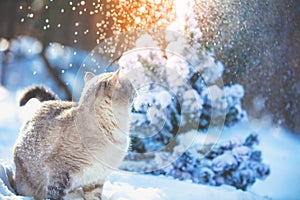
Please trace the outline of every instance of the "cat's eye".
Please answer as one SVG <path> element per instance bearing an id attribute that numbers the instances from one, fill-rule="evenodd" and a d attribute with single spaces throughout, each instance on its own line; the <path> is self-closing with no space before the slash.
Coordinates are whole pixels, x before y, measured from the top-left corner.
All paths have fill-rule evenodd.
<path id="1" fill-rule="evenodd" d="M 108 81 L 105 81 L 101 83 L 101 87 L 107 88 L 109 84 Z"/>

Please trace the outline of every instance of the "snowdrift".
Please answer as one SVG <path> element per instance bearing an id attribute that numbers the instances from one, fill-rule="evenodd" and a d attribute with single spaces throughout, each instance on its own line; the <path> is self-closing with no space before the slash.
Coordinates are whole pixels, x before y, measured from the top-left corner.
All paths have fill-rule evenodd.
<path id="1" fill-rule="evenodd" d="M 254 200 L 267 199 L 250 192 L 244 192 L 240 190 L 236 190 L 235 188 L 226 186 L 218 187 L 212 187 L 195 184 L 188 182 L 179 181 L 169 178 L 163 177 L 159 177 L 122 172 L 116 172 L 110 176 L 104 187 L 104 198 L 108 200 L 177 200 L 187 199 L 192 200 L 205 199 L 209 200 L 218 199 L 256 199 Z M 10 181 L 12 177 L 12 169 L 4 164 L 0 164 L 0 200 L 7 200 L 11 199 L 22 200 L 30 200 L 33 198 L 17 196 L 10 184 Z"/>

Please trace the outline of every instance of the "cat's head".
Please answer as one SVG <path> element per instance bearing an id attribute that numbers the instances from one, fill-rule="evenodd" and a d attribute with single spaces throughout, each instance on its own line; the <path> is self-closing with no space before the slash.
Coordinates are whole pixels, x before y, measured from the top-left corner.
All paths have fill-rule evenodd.
<path id="1" fill-rule="evenodd" d="M 96 75 L 90 72 L 87 72 L 84 77 L 85 85 L 83 92 L 81 96 L 81 101 L 86 101 L 92 103 L 96 106 L 103 105 L 107 105 L 117 107 L 129 107 L 131 104 L 135 96 L 135 89 L 131 83 L 126 77 L 120 76 L 120 68 L 115 72 L 107 73 L 99 74 L 101 75 Z"/>

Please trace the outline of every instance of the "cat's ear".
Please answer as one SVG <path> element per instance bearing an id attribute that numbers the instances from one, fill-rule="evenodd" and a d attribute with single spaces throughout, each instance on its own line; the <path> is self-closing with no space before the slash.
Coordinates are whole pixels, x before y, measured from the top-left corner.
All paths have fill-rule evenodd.
<path id="1" fill-rule="evenodd" d="M 114 86 L 116 86 L 118 82 L 119 78 L 119 73 L 120 75 L 121 68 L 117 68 L 119 69 L 115 72 L 114 73 L 110 80 L 110 84 Z"/>
<path id="2" fill-rule="evenodd" d="M 94 77 L 97 76 L 91 72 L 86 72 L 85 75 L 84 79 L 85 83 L 90 80 Z"/>

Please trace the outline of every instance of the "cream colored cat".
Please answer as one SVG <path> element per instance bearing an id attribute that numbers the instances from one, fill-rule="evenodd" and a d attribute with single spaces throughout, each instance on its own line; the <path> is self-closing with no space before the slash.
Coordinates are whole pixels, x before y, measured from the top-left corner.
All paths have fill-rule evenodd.
<path id="1" fill-rule="evenodd" d="M 103 185 L 106 178 L 111 172 L 119 166 L 126 153 L 129 146 L 129 120 L 130 106 L 133 100 L 135 94 L 134 89 L 129 80 L 119 77 L 120 70 L 114 73 L 107 73 L 97 76 L 88 72 L 85 76 L 85 86 L 78 103 L 55 100 L 43 102 L 41 106 L 32 119 L 26 123 L 22 129 L 14 147 L 14 160 L 16 168 L 15 181 L 15 188 L 18 195 L 32 196 L 36 199 L 101 199 L 101 194 Z"/>

